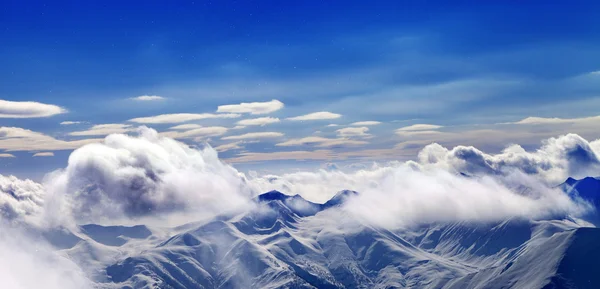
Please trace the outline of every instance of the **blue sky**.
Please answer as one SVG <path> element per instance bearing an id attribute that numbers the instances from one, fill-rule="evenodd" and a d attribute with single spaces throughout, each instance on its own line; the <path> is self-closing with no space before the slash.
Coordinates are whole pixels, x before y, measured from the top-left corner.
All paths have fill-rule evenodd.
<path id="1" fill-rule="evenodd" d="M 148 1 L 141 5 L 135 3 L 76 1 L 7 1 L 0 8 L 0 101 L 0 127 L 0 173 L 36 178 L 53 169 L 64 167 L 71 150 L 113 132 L 134 133 L 135 127 L 143 124 L 193 146 L 209 143 L 220 150 L 220 156 L 240 169 L 275 170 L 321 165 L 332 162 L 344 164 L 414 158 L 422 146 L 435 141 L 446 146 L 473 145 L 491 153 L 515 142 L 530 150 L 539 146 L 541 139 L 572 132 L 592 140 L 600 137 L 598 130 L 600 102 L 600 36 L 600 4 L 594 1 L 555 4 L 544 1 L 513 2 L 429 1 L 303 1 L 294 4 L 282 1 L 195 1 L 176 5 L 163 1 Z M 176 113 L 210 114 L 183 121 L 180 117 L 169 123 L 139 123 L 133 119 Z M 256 103 L 232 108 L 235 112 L 218 111 L 218 106 Z M 288 119 L 317 112 L 327 112 L 302 121 Z M 238 122 L 256 118 L 255 124 L 242 127 Z M 169 129 L 181 124 L 195 124 L 184 129 Z M 55 156 L 31 157 L 40 152 Z M 112 124 L 90 131 L 94 125 Z M 134 99 L 140 96 L 161 96 L 153 98 Z M 32 108 L 21 102 L 35 102 Z M 65 121 L 81 122 L 68 126 Z"/>

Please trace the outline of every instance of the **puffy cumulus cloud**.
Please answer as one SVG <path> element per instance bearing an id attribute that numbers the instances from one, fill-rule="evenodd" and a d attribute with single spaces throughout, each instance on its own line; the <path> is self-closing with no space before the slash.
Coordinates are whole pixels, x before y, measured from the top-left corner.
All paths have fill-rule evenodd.
<path id="1" fill-rule="evenodd" d="M 0 100 L 0 118 L 30 118 L 47 117 L 59 114 L 66 113 L 67 110 L 58 106 L 49 104 L 39 103 L 41 102 L 25 101 L 24 102 L 16 101 Z"/>
<path id="2" fill-rule="evenodd" d="M 63 150 L 74 149 L 86 144 L 99 141 L 99 139 L 87 139 L 72 141 L 58 140 L 50 136 L 37 132 L 26 129 L 15 127 L 0 127 L 0 149 L 8 151 L 40 151 Z"/>
<path id="3" fill-rule="evenodd" d="M 242 120 L 237 122 L 238 125 L 245 126 L 263 126 L 269 124 L 276 123 L 280 122 L 279 118 L 267 117 L 263 117 L 259 118 L 249 119 Z"/>
<path id="4" fill-rule="evenodd" d="M 248 133 L 240 135 L 236 135 L 224 137 L 221 139 L 226 140 L 238 140 L 253 139 L 272 138 L 276 138 L 284 136 L 284 134 L 279 132 L 251 132 L 253 133 Z"/>
<path id="5" fill-rule="evenodd" d="M 550 138 L 544 141 L 542 146 L 536 151 L 528 152 L 518 145 L 511 145 L 499 154 L 487 154 L 471 146 L 457 146 L 452 149 L 448 149 L 436 143 L 426 146 L 418 155 L 419 162 L 423 165 L 442 168 L 450 171 L 471 174 L 502 174 L 514 170 L 518 170 L 526 174 L 535 175 L 551 184 L 557 184 L 563 181 L 568 177 L 578 178 L 593 175 L 597 175 L 600 170 L 600 159 L 599 140 L 590 142 L 575 134 L 568 134 L 555 138 Z"/>
<path id="6" fill-rule="evenodd" d="M 131 98 L 132 100 L 139 101 L 156 101 L 165 100 L 166 98 L 161 96 L 153 95 L 144 95 L 140 96 Z"/>
<path id="7" fill-rule="evenodd" d="M 349 124 L 352 126 L 369 126 L 378 125 L 382 123 L 378 121 L 358 121 L 360 122 L 356 122 Z"/>
<path id="8" fill-rule="evenodd" d="M 34 154 L 33 153 L 33 157 L 50 157 L 54 156 L 54 153 L 52 152 L 39 152 Z"/>
<path id="9" fill-rule="evenodd" d="M 342 208 L 346 213 L 343 217 L 351 216 L 381 226 L 392 228 L 422 223 L 465 221 L 492 221 L 515 217 L 536 219 L 550 216 L 571 214 L 578 215 L 589 209 L 588 205 L 572 201 L 567 195 L 556 189 L 550 188 L 530 177 L 518 173 L 502 178 L 486 176 L 479 178 L 468 178 L 437 168 L 422 170 L 414 162 L 406 163 L 393 162 L 383 166 L 375 165 L 371 168 L 350 172 L 323 169 L 313 172 L 301 172 L 279 175 L 252 176 L 248 182 L 258 190 L 275 189 L 290 195 L 298 194 L 311 201 L 323 203 L 332 198 L 335 193 L 347 189 L 356 191 L 361 193 L 349 199 Z M 513 189 L 516 184 L 523 184 L 532 189 L 524 192 Z"/>
<path id="10" fill-rule="evenodd" d="M 248 113 L 256 115 L 257 114 L 266 114 L 274 112 L 279 110 L 283 108 L 284 104 L 278 100 L 274 99 L 267 102 L 257 102 L 245 103 L 226 105 L 222 105 L 218 106 L 217 112 L 226 113 Z"/>
<path id="11" fill-rule="evenodd" d="M 84 272 L 74 263 L 69 258 L 62 256 L 41 238 L 27 233 L 21 228 L 16 228 L 0 220 L 0 264 L 0 278 L 2 281 L 2 288 L 29 289 L 45 288 L 50 289 L 87 289 L 96 288 L 95 284 L 87 278 Z"/>
<path id="12" fill-rule="evenodd" d="M 164 114 L 155 116 L 135 118 L 128 120 L 132 122 L 143 124 L 161 124 L 180 123 L 189 121 L 205 119 L 226 118 L 235 118 L 240 117 L 240 114 L 222 114 L 202 113 L 198 114 L 192 113 L 176 113 L 174 114 Z"/>
<path id="13" fill-rule="evenodd" d="M 354 140 L 343 138 L 339 138 L 335 139 L 316 136 L 311 136 L 307 137 L 294 139 L 290 139 L 284 142 L 278 143 L 277 142 L 276 146 L 298 146 L 314 144 L 318 147 L 348 146 L 349 145 L 363 145 L 368 143 L 365 141 Z"/>
<path id="14" fill-rule="evenodd" d="M 39 214 L 43 208 L 44 200 L 44 189 L 42 185 L 31 180 L 22 180 L 12 176 L 6 176 L 0 175 L 0 217 L 11 220 L 16 218 Z"/>
<path id="15" fill-rule="evenodd" d="M 217 156 L 217 152 L 208 146 L 202 149 L 194 149 L 173 139 L 160 136 L 155 130 L 143 127 L 139 131 L 139 136 L 131 136 L 119 134 L 108 135 L 102 143 L 90 144 L 77 149 L 70 155 L 67 167 L 48 176 L 45 186 L 54 206 L 46 206 L 47 217 L 59 217 L 68 214 L 76 218 L 77 222 L 125 217 L 157 216 L 173 212 L 192 212 L 198 215 L 206 214 L 211 215 L 247 205 L 252 192 L 244 185 L 244 180 L 234 168 L 221 162 Z M 66 222 L 59 218 L 48 222 Z"/>
<path id="16" fill-rule="evenodd" d="M 93 125 L 90 129 L 82 131 L 78 131 L 69 133 L 69 135 L 74 136 L 103 136 L 111 134 L 120 133 L 125 133 L 130 132 L 135 130 L 131 125 L 123 124 L 101 124 L 97 125 Z"/>
<path id="17" fill-rule="evenodd" d="M 336 130 L 337 134 L 341 137 L 362 137 L 369 136 L 371 135 L 367 133 L 369 129 L 370 128 L 362 126 L 364 127 L 349 127 Z"/>
<path id="18" fill-rule="evenodd" d="M 325 111 L 321 111 L 323 112 L 317 112 L 311 113 L 304 115 L 288 118 L 287 117 L 288 120 L 297 121 L 317 120 L 321 120 L 336 119 L 341 117 L 343 115 L 329 112 Z"/>

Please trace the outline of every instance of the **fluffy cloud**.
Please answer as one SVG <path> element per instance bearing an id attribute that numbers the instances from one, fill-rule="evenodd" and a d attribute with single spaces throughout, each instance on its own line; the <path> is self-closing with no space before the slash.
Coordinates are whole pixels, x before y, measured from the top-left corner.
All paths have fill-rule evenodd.
<path id="1" fill-rule="evenodd" d="M 556 184 L 562 182 L 568 177 L 581 177 L 597 175 L 600 170 L 600 152 L 598 148 L 600 141 L 589 142 L 576 134 L 569 134 L 555 138 L 551 138 L 544 141 L 542 147 L 533 152 L 528 152 L 518 145 L 511 145 L 502 152 L 494 155 L 487 154 L 473 147 L 467 146 L 457 146 L 452 149 L 448 149 L 438 144 L 432 144 L 425 147 L 418 155 L 419 162 L 424 165 L 442 168 L 452 171 L 470 174 L 499 174 L 516 169 L 530 175 L 535 175 L 550 183 Z"/>
<path id="2" fill-rule="evenodd" d="M 0 158 L 14 158 L 16 157 L 12 154 L 4 153 L 0 153 Z"/>
<path id="3" fill-rule="evenodd" d="M 336 119 L 341 117 L 343 115 L 324 111 L 321 112 L 317 112 L 311 113 L 304 115 L 288 118 L 288 120 L 297 121 L 317 120 L 321 120 Z"/>
<path id="4" fill-rule="evenodd" d="M 281 143 L 276 144 L 276 146 L 298 146 L 312 144 L 316 144 L 317 147 L 328 147 L 344 145 L 362 145 L 367 144 L 367 142 L 342 138 L 334 139 L 322 137 L 315 136 L 306 137 L 295 139 L 291 139 Z"/>
<path id="5" fill-rule="evenodd" d="M 42 151 L 63 150 L 74 149 L 86 144 L 101 141 L 98 139 L 89 139 L 70 141 L 59 140 L 44 134 L 21 128 L 15 127 L 0 127 L 0 149 L 8 151 Z"/>
<path id="6" fill-rule="evenodd" d="M 283 108 L 285 106 L 281 101 L 273 99 L 273 100 L 266 102 L 260 102 L 244 103 L 228 105 L 224 105 L 218 106 L 217 112 L 226 113 L 248 113 L 256 115 L 257 114 L 266 114 L 274 112 Z"/>
<path id="7" fill-rule="evenodd" d="M 38 152 L 33 155 L 33 157 L 50 157 L 54 156 L 54 153 L 52 152 Z"/>
<path id="8" fill-rule="evenodd" d="M 135 130 L 131 125 L 121 124 L 102 124 L 98 125 L 93 125 L 90 129 L 82 131 L 78 131 L 69 133 L 69 135 L 74 136 L 103 136 L 111 134 L 120 133 L 124 133 L 129 132 Z"/>
<path id="9" fill-rule="evenodd" d="M 209 147 L 199 150 L 190 148 L 186 145 L 169 138 L 160 136 L 155 130 L 140 127 L 139 136 L 135 137 L 119 134 L 109 135 L 103 142 L 84 146 L 76 150 L 70 155 L 67 168 L 54 173 L 45 184 L 48 194 L 61 205 L 48 211 L 51 216 L 59 216 L 68 212 L 80 222 L 88 220 L 100 220 L 108 218 L 129 217 L 138 217 L 150 215 L 159 215 L 163 213 L 193 211 L 197 215 L 207 214 L 211 215 L 246 205 L 251 193 L 245 186 L 238 172 L 218 159 L 216 151 Z"/>
<path id="10" fill-rule="evenodd" d="M 342 208 L 347 214 L 327 216 L 347 218 L 351 216 L 384 227 L 395 228 L 415 224 L 437 222 L 472 221 L 489 221 L 517 217 L 537 219 L 555 215 L 573 214 L 578 215 L 590 208 L 586 205 L 573 202 L 568 196 L 557 189 L 552 189 L 536 181 L 518 173 L 501 179 L 486 176 L 479 178 L 468 178 L 440 169 L 421 170 L 411 164 L 391 163 L 390 164 L 347 173 L 339 170 L 320 170 L 313 172 L 301 172 L 279 175 L 271 175 L 251 177 L 248 182 L 258 190 L 276 189 L 290 195 L 299 194 L 309 200 L 320 203 L 327 201 L 338 191 L 348 189 L 360 192 L 358 196 L 350 198 Z M 509 184 L 521 184 L 525 183 L 532 190 L 525 194 L 513 190 Z"/>
<path id="11" fill-rule="evenodd" d="M 242 120 L 237 122 L 238 125 L 245 126 L 258 126 L 256 125 L 263 126 L 269 124 L 276 123 L 280 122 L 279 118 L 266 117 L 262 117 L 260 118 L 248 119 Z"/>
<path id="12" fill-rule="evenodd" d="M 174 123 L 180 123 L 189 121 L 205 119 L 224 118 L 236 118 L 241 116 L 238 114 L 219 114 L 203 113 L 199 114 L 189 113 L 178 113 L 174 114 L 164 114 L 155 116 L 135 118 L 128 121 L 137 123 L 146 124 L 151 124 Z"/>
<path id="13" fill-rule="evenodd" d="M 0 98 L 0 118 L 30 118 L 47 117 L 59 114 L 65 113 L 68 111 L 55 105 L 41 103 L 37 102 L 27 101 L 23 102 L 2 100 Z"/>
<path id="14" fill-rule="evenodd" d="M 358 122 L 355 122 L 349 125 L 354 126 L 371 126 L 381 124 L 381 122 L 377 121 L 362 121 Z"/>
<path id="15" fill-rule="evenodd" d="M 140 96 L 131 98 L 132 100 L 141 101 L 154 101 L 165 100 L 166 98 L 160 96 L 154 95 L 144 95 Z"/>
<path id="16" fill-rule="evenodd" d="M 32 215 L 41 212 L 44 201 L 44 190 L 41 184 L 28 180 L 22 180 L 12 176 L 6 176 L 0 175 L 0 222 L 2 217 L 6 219 L 12 219 L 20 217 Z"/>
<path id="17" fill-rule="evenodd" d="M 370 136 L 370 134 L 366 133 L 370 130 L 368 129 L 370 128 L 362 126 L 364 127 L 349 127 L 336 130 L 337 134 L 341 137 L 359 137 Z"/>
<path id="18" fill-rule="evenodd" d="M 278 132 L 251 132 L 253 133 L 248 133 L 240 135 L 236 135 L 224 137 L 221 139 L 226 140 L 238 140 L 253 139 L 272 138 L 276 138 L 281 137 L 285 134 Z"/>

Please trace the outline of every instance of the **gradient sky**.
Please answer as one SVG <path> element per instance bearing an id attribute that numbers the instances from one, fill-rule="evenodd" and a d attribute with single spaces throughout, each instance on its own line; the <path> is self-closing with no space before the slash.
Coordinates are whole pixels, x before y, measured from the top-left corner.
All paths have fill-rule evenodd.
<path id="1" fill-rule="evenodd" d="M 0 173 L 38 179 L 48 171 L 65 166 L 71 150 L 115 132 L 135 134 L 136 126 L 145 125 L 193 146 L 208 142 L 219 150 L 221 158 L 240 168 L 263 171 L 284 170 L 335 163 L 343 167 L 351 164 L 414 158 L 421 147 L 434 141 L 446 146 L 472 145 L 489 152 L 497 152 L 515 142 L 530 150 L 539 147 L 541 139 L 574 132 L 590 140 L 600 137 L 600 10 L 598 1 L 576 1 L 559 5 L 545 1 L 510 2 L 436 1 L 230 1 L 181 1 L 177 6 L 168 1 L 146 1 L 141 5 L 134 1 L 6 1 L 0 6 L 0 158 Z M 153 116 L 183 113 L 192 115 Z"/>

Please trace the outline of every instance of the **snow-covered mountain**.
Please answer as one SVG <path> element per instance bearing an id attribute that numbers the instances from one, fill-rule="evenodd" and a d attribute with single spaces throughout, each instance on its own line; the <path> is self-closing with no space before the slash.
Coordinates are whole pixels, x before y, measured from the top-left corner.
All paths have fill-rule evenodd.
<path id="1" fill-rule="evenodd" d="M 96 283 L 99 288 L 600 288 L 600 270 L 596 265 L 600 257 L 600 229 L 583 220 L 565 217 L 542 220 L 513 219 L 491 222 L 457 222 L 417 225 L 395 230 L 390 230 L 346 218 L 343 203 L 359 193 L 351 191 L 342 191 L 324 204 L 311 203 L 298 195 L 291 196 L 272 190 L 255 198 L 256 208 L 240 214 L 225 214 L 213 219 L 170 228 L 145 226 L 114 226 L 84 225 L 75 230 L 54 230 L 43 233 L 46 239 L 78 264 Z M 581 198 L 597 205 L 600 198 L 600 179 L 586 178 L 581 180 L 568 179 L 562 186 L 568 195 Z"/>

